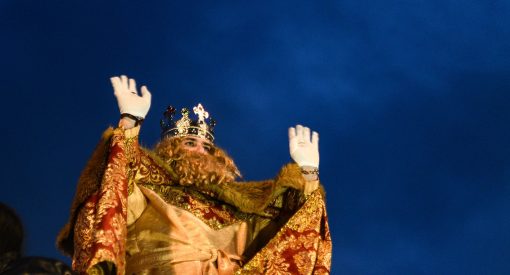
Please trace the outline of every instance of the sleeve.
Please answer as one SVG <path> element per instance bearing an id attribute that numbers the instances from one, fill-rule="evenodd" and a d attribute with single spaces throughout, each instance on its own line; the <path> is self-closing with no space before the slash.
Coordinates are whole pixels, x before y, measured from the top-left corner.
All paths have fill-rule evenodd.
<path id="1" fill-rule="evenodd" d="M 330 274 L 332 244 L 323 194 L 320 189 L 313 192 L 299 209 L 294 213 L 268 242 L 252 257 L 248 261 L 236 274 Z"/>
<path id="2" fill-rule="evenodd" d="M 110 127 L 105 131 L 81 173 L 71 207 L 68 221 L 58 234 L 56 244 L 59 250 L 68 256 L 72 257 L 74 253 L 74 227 L 76 223 L 77 217 L 80 210 L 91 196 L 96 193 L 100 186 L 105 171 L 112 138 L 114 130 Z"/>
<path id="3" fill-rule="evenodd" d="M 127 143 L 126 137 L 123 129 L 117 128 L 113 132 L 110 142 L 109 150 L 105 167 L 98 190 L 90 196 L 87 199 L 79 211 L 74 226 L 74 242 L 73 269 L 81 273 L 85 273 L 94 266 L 103 262 L 109 262 L 114 263 L 121 275 L 124 270 L 125 262 L 125 245 L 127 233 L 127 209 L 129 162 L 128 160 L 129 152 L 126 147 Z"/>
<path id="4" fill-rule="evenodd" d="M 118 274 L 123 274 L 125 270 L 125 248 L 127 233 L 127 225 L 135 221 L 143 211 L 147 203 L 143 195 L 135 184 L 137 172 L 140 168 L 141 151 L 138 144 L 138 138 L 139 126 L 128 130 L 120 128 L 114 129 L 109 140 L 108 148 L 105 152 L 105 162 L 102 167 L 95 192 L 87 196 L 76 212 L 76 218 L 70 222 L 73 233 L 73 269 L 81 273 L 93 272 L 94 268 L 105 266 L 113 266 Z"/>

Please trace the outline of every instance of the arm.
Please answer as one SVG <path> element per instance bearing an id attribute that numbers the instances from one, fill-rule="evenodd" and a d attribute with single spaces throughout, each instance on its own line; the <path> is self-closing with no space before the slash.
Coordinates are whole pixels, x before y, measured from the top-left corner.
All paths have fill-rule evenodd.
<path id="1" fill-rule="evenodd" d="M 125 130 L 126 141 L 126 147 L 137 147 L 137 142 L 132 139 L 137 139 L 139 129 L 134 128 L 140 125 L 149 111 L 151 102 L 151 95 L 146 86 L 141 86 L 141 95 L 138 94 L 135 80 L 124 76 L 110 78 L 121 115 L 118 125 Z M 145 198 L 137 186 L 133 183 L 134 179 L 130 177 L 129 182 L 128 210 L 127 213 L 127 224 L 129 225 L 135 222 L 137 218 L 141 215 L 146 206 L 146 202 Z M 135 148 L 127 149 L 128 160 L 133 161 L 133 151 L 138 150 Z"/>
<path id="2" fill-rule="evenodd" d="M 289 128 L 289 144 L 290 154 L 292 158 L 300 167 L 304 178 L 305 178 L 306 182 L 302 190 L 306 196 L 310 194 L 319 187 L 318 169 L 319 165 L 319 155 L 318 144 L 319 136 L 317 132 L 313 132 L 310 136 L 310 128 L 297 125 L 294 129 L 294 127 Z"/>
<path id="3" fill-rule="evenodd" d="M 110 129 L 106 131 L 79 179 L 77 191 L 73 203 L 69 221 L 58 236 L 58 246 L 73 258 L 73 269 L 81 273 L 113 266 L 119 273 L 123 273 L 125 260 L 125 236 L 127 232 L 127 224 L 134 219 L 137 213 L 129 213 L 135 208 L 144 208 L 143 202 L 135 198 L 143 199 L 138 189 L 132 191 L 133 195 L 128 197 L 128 185 L 133 178 L 132 161 L 138 150 L 137 136 L 139 127 L 134 127 L 138 121 L 144 118 L 150 108 L 150 94 L 146 88 L 142 86 L 141 97 L 137 94 L 135 81 L 124 76 L 111 78 L 113 86 L 121 114 L 128 114 L 136 119 L 130 120 L 130 116 L 121 118 L 118 129 Z"/>

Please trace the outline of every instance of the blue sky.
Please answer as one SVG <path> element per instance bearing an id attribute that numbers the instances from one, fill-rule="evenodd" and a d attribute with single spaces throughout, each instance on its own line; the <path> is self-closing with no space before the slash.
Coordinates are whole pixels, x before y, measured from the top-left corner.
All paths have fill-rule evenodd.
<path id="1" fill-rule="evenodd" d="M 287 128 L 301 122 L 320 133 L 321 178 L 327 193 L 327 205 L 334 244 L 332 274 L 508 274 L 510 270 L 510 110 L 510 27 L 510 1 L 354 1 L 258 1 L 254 2 L 216 1 L 171 2 L 167 1 L 49 1 L 5 0 L 0 2 L 1 67 L 4 159 L 1 169 L 3 180 L 0 199 L 18 210 L 27 227 L 27 254 L 63 258 L 54 247 L 55 236 L 65 221 L 79 174 L 104 128 L 117 122 L 118 111 L 109 80 L 109 76 L 126 74 L 147 85 L 153 95 L 153 105 L 142 130 L 141 138 L 143 145 L 152 146 L 159 136 L 159 120 L 167 105 L 190 106 L 200 101 L 217 121 L 216 142 L 233 156 L 247 180 L 271 178 L 289 160 Z"/>

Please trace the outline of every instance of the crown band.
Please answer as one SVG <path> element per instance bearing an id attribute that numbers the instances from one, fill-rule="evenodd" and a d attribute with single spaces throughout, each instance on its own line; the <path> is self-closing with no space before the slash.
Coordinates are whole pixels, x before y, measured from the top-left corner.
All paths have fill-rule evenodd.
<path id="1" fill-rule="evenodd" d="M 167 130 L 167 132 L 162 133 L 162 137 L 170 136 L 173 137 L 177 137 L 194 136 L 207 139 L 211 142 L 214 142 L 214 137 L 211 133 L 200 128 L 191 126 L 180 132 L 179 128 L 174 128 Z"/>

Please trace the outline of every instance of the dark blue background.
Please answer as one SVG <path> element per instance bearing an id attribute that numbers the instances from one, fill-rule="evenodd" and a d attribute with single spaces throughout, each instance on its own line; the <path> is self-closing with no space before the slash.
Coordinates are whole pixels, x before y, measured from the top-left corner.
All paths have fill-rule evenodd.
<path id="1" fill-rule="evenodd" d="M 510 274 L 510 50 L 510 2 L 479 0 L 366 1 L 362 0 L 326 1 L 57 1 L 1 0 L 0 5 L 1 100 L 3 160 L 1 165 L 2 185 L 0 199 L 17 209 L 25 222 L 28 236 L 26 248 L 28 254 L 63 258 L 54 247 L 55 236 L 66 221 L 78 176 L 103 130 L 118 121 L 118 111 L 109 81 L 109 76 L 125 74 L 136 78 L 139 84 L 147 84 L 153 95 L 153 104 L 142 131 L 142 143 L 152 147 L 159 135 L 158 122 L 166 105 L 191 106 L 200 101 L 217 120 L 217 142 L 234 157 L 247 180 L 257 180 L 274 176 L 282 165 L 290 160 L 288 153 L 287 128 L 301 122 L 320 133 L 321 177 L 327 193 L 329 218 L 334 244 L 332 274 Z"/>

